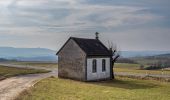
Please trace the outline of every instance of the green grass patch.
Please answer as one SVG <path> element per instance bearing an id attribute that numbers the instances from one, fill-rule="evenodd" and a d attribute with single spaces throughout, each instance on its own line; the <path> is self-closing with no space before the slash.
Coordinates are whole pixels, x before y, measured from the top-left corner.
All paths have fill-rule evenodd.
<path id="1" fill-rule="evenodd" d="M 112 81 L 94 82 L 90 82 L 88 83 L 62 79 L 54 78 L 50 78 L 44 79 L 36 84 L 33 88 L 22 93 L 17 100 L 170 100 L 170 94 L 169 96 L 170 90 L 170 83 L 162 83 L 157 81 L 141 80 L 132 79 L 126 78 L 121 78 L 119 77 Z"/>
<path id="2" fill-rule="evenodd" d="M 162 70 L 142 70 L 138 69 L 140 68 L 140 65 L 139 64 L 135 64 L 121 63 L 116 63 L 114 67 L 114 71 L 117 72 L 126 72 L 135 74 L 135 73 L 139 74 L 137 73 L 146 74 L 162 74 Z M 170 70 L 163 70 L 163 74 L 166 75 L 170 75 Z"/>
<path id="3" fill-rule="evenodd" d="M 6 78 L 19 75 L 32 74 L 41 73 L 45 73 L 50 71 L 45 70 L 41 70 L 37 69 L 39 70 L 35 69 L 31 69 L 17 68 L 5 66 L 0 66 L 0 78 Z"/>

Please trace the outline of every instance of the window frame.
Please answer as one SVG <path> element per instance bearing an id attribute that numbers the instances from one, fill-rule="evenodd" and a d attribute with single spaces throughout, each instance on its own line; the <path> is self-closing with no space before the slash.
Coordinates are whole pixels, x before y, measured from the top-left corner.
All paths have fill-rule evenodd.
<path id="1" fill-rule="evenodd" d="M 102 72 L 105 72 L 106 70 L 106 59 L 102 59 Z"/>
<path id="2" fill-rule="evenodd" d="M 97 73 L 97 60 L 95 59 L 93 59 L 92 64 L 92 73 Z"/>

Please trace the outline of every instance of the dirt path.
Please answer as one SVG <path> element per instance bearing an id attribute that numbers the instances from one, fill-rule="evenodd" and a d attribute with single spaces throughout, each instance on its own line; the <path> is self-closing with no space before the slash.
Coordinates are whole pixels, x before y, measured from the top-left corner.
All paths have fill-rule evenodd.
<path id="1" fill-rule="evenodd" d="M 37 81 L 42 79 L 45 78 L 52 76 L 56 76 L 56 78 L 58 74 L 56 73 L 58 73 L 57 68 L 53 69 L 55 68 L 51 69 L 47 68 L 33 67 L 32 65 L 32 68 L 39 69 L 47 69 L 52 71 L 53 72 L 42 74 L 33 74 L 18 76 L 10 78 L 0 81 L 0 100 L 12 100 L 17 96 L 23 91 L 26 89 L 27 89 L 35 84 Z M 23 68 L 24 66 L 11 65 L 7 65 L 9 66 Z M 2 65 L 1 63 L 0 65 Z"/>

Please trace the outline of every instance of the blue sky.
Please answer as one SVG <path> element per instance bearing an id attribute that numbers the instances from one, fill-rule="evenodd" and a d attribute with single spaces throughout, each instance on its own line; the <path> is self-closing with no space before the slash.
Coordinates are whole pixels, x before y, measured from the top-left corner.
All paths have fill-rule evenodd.
<path id="1" fill-rule="evenodd" d="M 117 45 L 118 49 L 123 50 L 131 50 L 135 51 L 150 50 L 170 50 L 170 10 L 170 0 L 0 0 L 0 46 L 25 47 L 36 47 L 49 48 L 57 51 L 64 43 L 70 36 L 91 38 L 95 38 L 94 34 L 97 30 L 100 34 L 100 38 L 108 47 L 108 41 L 112 42 Z"/>

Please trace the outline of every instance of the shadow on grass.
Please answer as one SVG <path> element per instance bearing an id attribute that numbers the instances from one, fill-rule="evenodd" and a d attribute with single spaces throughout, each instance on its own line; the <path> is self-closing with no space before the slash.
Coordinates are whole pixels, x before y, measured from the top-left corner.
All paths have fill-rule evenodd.
<path id="1" fill-rule="evenodd" d="M 105 81 L 99 82 L 91 82 L 91 84 L 99 85 L 100 86 L 113 87 L 117 88 L 132 89 L 143 89 L 154 88 L 158 86 L 159 85 L 153 84 L 155 83 L 144 82 L 132 80 L 122 80 L 116 79 L 114 80 Z"/>

